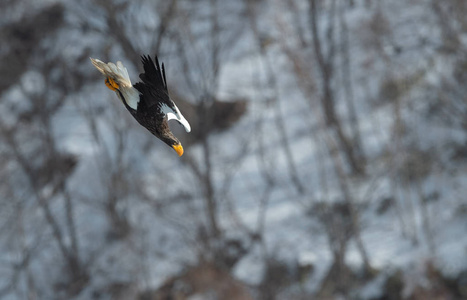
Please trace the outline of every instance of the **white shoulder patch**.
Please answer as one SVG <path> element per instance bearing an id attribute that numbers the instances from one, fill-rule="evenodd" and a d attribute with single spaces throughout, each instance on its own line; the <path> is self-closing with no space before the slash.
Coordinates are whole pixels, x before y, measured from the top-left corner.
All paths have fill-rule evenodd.
<path id="1" fill-rule="evenodd" d="M 191 127 L 187 120 L 186 120 L 180 112 L 177 106 L 174 103 L 175 109 L 175 111 L 171 109 L 171 108 L 164 104 L 163 103 L 161 109 L 163 113 L 167 115 L 168 120 L 174 119 L 181 123 L 184 127 L 187 133 L 191 131 Z"/>

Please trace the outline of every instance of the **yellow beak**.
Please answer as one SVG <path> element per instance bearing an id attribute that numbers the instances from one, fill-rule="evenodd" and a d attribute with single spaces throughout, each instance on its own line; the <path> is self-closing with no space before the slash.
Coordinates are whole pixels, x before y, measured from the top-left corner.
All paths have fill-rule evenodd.
<path id="1" fill-rule="evenodd" d="M 172 146 L 175 151 L 176 151 L 179 156 L 182 156 L 184 152 L 183 148 L 181 144 L 176 144 L 178 145 L 174 145 Z"/>

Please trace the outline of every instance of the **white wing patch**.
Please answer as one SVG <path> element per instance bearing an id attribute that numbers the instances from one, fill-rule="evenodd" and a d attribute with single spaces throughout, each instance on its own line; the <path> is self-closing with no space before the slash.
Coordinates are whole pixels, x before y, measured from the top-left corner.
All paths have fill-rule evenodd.
<path id="1" fill-rule="evenodd" d="M 181 123 L 184 127 L 187 133 L 191 131 L 191 127 L 187 120 L 186 120 L 180 112 L 177 106 L 174 103 L 175 111 L 165 104 L 162 104 L 161 111 L 165 114 L 167 115 L 168 120 L 174 119 Z"/>

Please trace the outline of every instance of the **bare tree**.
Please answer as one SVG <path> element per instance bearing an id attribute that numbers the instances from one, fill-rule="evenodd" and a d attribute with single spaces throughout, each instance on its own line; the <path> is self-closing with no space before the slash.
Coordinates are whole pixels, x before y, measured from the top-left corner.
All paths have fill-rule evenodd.
<path id="1" fill-rule="evenodd" d="M 286 131 L 286 123 L 284 119 L 283 110 L 281 100 L 278 96 L 278 91 L 276 73 L 273 68 L 275 60 L 270 58 L 267 52 L 268 37 L 261 33 L 258 29 L 256 8 L 255 3 L 251 1 L 247 1 L 247 8 L 246 12 L 248 16 L 252 32 L 256 40 L 258 49 L 262 59 L 263 67 L 267 77 L 267 89 L 273 91 L 264 94 L 265 102 L 274 105 L 275 117 L 275 123 L 280 135 L 280 144 L 287 162 L 288 172 L 292 183 L 296 189 L 301 194 L 305 193 L 305 189 L 300 180 L 291 146 L 291 141 Z"/>
<path id="2" fill-rule="evenodd" d="M 352 171 L 358 174 L 364 173 L 364 167 L 363 162 L 359 161 L 354 145 L 344 132 L 341 122 L 335 110 L 335 98 L 332 83 L 335 71 L 335 67 L 336 44 L 334 34 L 335 28 L 336 1 L 331 1 L 331 4 L 328 27 L 326 30 L 326 42 L 328 50 L 325 54 L 325 49 L 322 43 L 322 38 L 319 34 L 318 21 L 318 7 L 315 0 L 309 0 L 309 18 L 313 41 L 314 52 L 318 66 L 322 79 L 322 91 L 321 102 L 324 113 L 326 124 L 335 131 L 337 137 Z"/>
<path id="3" fill-rule="evenodd" d="M 69 90 L 65 84 L 54 101 L 48 98 L 45 92 L 49 86 L 55 85 L 55 79 L 51 71 L 62 71 L 60 62 L 56 68 L 51 68 L 50 61 L 36 67 L 41 67 L 41 73 L 44 79 L 43 93 L 32 94 L 23 89 L 24 101 L 29 101 L 30 106 L 29 110 L 24 111 L 17 116 L 23 126 L 14 128 L 6 124 L 2 124 L 0 133 L 8 154 L 18 167 L 26 183 L 25 190 L 29 191 L 36 201 L 38 207 L 43 214 L 47 225 L 51 229 L 52 236 L 58 247 L 65 265 L 67 277 L 63 287 L 66 289 L 66 293 L 72 295 L 78 293 L 87 283 L 89 276 L 79 251 L 79 241 L 74 214 L 74 205 L 67 187 L 66 182 L 76 163 L 76 159 L 71 155 L 61 152 L 58 148 L 57 142 L 52 129 L 52 119 L 57 112 L 64 104 L 64 96 Z M 51 205 L 58 201 L 63 201 L 63 214 L 65 218 L 64 225 L 52 210 Z M 34 158 L 30 158 L 29 149 L 31 145 L 37 154 Z M 21 198 L 14 200 L 21 202 Z"/>

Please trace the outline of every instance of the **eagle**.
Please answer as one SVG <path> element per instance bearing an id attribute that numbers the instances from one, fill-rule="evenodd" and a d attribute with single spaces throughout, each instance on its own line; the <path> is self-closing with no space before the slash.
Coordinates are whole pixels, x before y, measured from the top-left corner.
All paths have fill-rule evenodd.
<path id="1" fill-rule="evenodd" d="M 170 97 L 168 91 L 164 65 L 160 66 L 157 56 L 155 56 L 155 64 L 149 55 L 142 55 L 141 60 L 145 71 L 138 76 L 142 80 L 132 85 L 127 70 L 119 60 L 115 65 L 113 62 L 105 63 L 98 59 L 90 58 L 92 63 L 105 77 L 105 84 L 110 90 L 115 91 L 118 97 L 137 122 L 162 141 L 175 150 L 178 155 L 182 156 L 184 151 L 180 142 L 171 131 L 168 125 L 169 120 L 174 119 L 181 123 L 187 132 L 191 131 L 190 125 L 181 113 L 179 109 Z"/>

